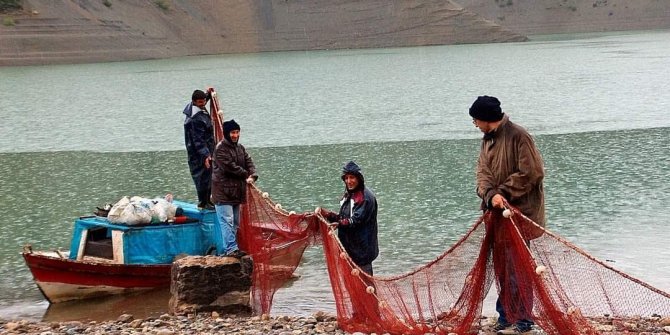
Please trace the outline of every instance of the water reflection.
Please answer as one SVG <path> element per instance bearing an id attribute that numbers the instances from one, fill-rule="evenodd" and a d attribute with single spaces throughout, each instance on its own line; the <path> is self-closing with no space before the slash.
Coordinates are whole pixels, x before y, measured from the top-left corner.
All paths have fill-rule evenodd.
<path id="1" fill-rule="evenodd" d="M 170 295 L 169 289 L 158 289 L 144 292 L 120 296 L 115 296 L 52 304 L 48 306 L 41 320 L 45 322 L 57 321 L 99 321 L 113 320 L 124 314 L 131 314 L 136 319 L 145 319 L 151 317 L 157 317 L 166 312 Z"/>

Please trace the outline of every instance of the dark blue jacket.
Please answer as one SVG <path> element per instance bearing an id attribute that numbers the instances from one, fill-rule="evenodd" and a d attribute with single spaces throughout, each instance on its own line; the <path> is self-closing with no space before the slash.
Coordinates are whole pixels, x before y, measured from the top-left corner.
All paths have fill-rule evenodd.
<path id="1" fill-rule="evenodd" d="M 199 112 L 192 116 L 193 102 L 187 104 L 183 112 L 186 116 L 184 123 L 185 144 L 189 159 L 189 166 L 191 167 L 203 165 L 205 157 L 209 156 L 213 153 L 215 146 L 215 141 L 212 121 L 208 113 Z"/>
<path id="2" fill-rule="evenodd" d="M 351 191 L 346 190 L 341 201 L 341 207 L 338 215 L 338 219 L 341 223 L 338 227 L 338 236 L 342 244 L 349 255 L 356 264 L 360 266 L 371 264 L 377 257 L 379 253 L 378 240 L 378 232 L 377 215 L 378 205 L 374 193 L 364 185 L 364 178 L 359 167 L 353 162 L 349 162 L 343 169 L 342 179 L 345 174 L 354 174 L 359 180 L 359 185 L 355 190 Z"/>

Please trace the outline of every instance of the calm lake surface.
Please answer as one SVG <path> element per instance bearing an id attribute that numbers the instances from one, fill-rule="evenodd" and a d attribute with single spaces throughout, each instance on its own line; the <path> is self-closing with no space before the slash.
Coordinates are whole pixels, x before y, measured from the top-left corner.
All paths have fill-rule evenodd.
<path id="1" fill-rule="evenodd" d="M 381 255 L 375 263 L 376 275 L 398 275 L 434 259 L 461 237 L 480 214 L 474 188 L 474 167 L 481 135 L 472 125 L 466 109 L 479 94 L 499 96 L 504 112 L 535 135 L 545 160 L 548 228 L 605 262 L 665 291 L 670 291 L 670 249 L 666 248 L 670 237 L 670 78 L 670 31 L 541 37 L 526 43 L 229 55 L 86 65 L 0 68 L 0 208 L 0 317 L 54 320 L 115 318 L 126 311 L 139 316 L 166 312 L 166 292 L 48 307 L 19 254 L 24 243 L 39 249 L 68 248 L 73 220 L 125 195 L 160 196 L 171 191 L 177 198 L 192 201 L 196 199 L 183 148 L 182 110 L 194 88 L 217 88 L 227 119 L 234 118 L 242 127 L 242 137 L 260 172 L 259 186 L 287 210 L 311 211 L 318 206 L 335 208 L 344 186 L 339 178 L 341 166 L 352 159 L 361 165 L 368 185 L 378 196 Z M 273 314 L 307 315 L 319 310 L 334 311 L 334 303 L 320 246 L 308 249 L 298 272 L 302 277 L 275 295 Z"/>

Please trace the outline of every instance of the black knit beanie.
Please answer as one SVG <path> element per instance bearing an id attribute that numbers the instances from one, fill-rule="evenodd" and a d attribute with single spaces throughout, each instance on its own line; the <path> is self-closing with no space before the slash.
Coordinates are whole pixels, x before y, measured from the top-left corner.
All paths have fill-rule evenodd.
<path id="1" fill-rule="evenodd" d="M 231 137 L 230 136 L 230 132 L 234 130 L 239 130 L 241 129 L 238 123 L 233 119 L 224 122 L 223 125 L 224 138 L 228 140 L 228 141 L 232 143 Z"/>
<path id="2" fill-rule="evenodd" d="M 479 96 L 472 105 L 469 110 L 469 115 L 475 119 L 482 121 L 490 122 L 494 122 L 498 121 L 502 119 L 504 115 L 500 106 L 500 101 L 496 97 L 488 96 Z"/>

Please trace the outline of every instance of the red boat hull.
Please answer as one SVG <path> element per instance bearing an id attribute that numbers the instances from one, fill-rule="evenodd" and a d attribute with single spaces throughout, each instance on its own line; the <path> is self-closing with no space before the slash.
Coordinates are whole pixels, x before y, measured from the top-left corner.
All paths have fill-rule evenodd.
<path id="1" fill-rule="evenodd" d="M 24 252 L 23 256 L 33 276 L 36 283 L 49 302 L 53 303 L 116 294 L 162 287 L 170 287 L 170 278 L 171 264 L 151 265 L 140 265 L 114 264 L 106 262 L 89 261 L 74 261 L 55 253 L 31 252 Z"/>

